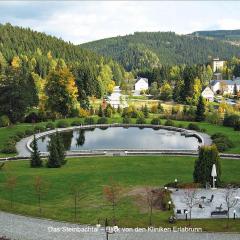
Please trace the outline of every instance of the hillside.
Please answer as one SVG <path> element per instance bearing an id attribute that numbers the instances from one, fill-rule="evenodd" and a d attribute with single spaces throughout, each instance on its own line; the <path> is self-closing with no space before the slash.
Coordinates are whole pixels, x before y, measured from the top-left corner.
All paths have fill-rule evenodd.
<path id="1" fill-rule="evenodd" d="M 111 57 L 121 63 L 127 70 L 147 68 L 159 65 L 188 64 L 192 64 L 205 63 L 215 57 L 226 59 L 228 59 L 234 56 L 240 56 L 240 47 L 232 45 L 216 39 L 208 39 L 204 37 L 200 38 L 193 35 L 178 35 L 173 32 L 137 32 L 132 35 L 122 36 L 100 40 L 88 43 L 82 44 L 81 47 L 92 50 L 100 54 Z"/>
<path id="2" fill-rule="evenodd" d="M 197 31 L 192 33 L 191 35 L 202 37 L 227 41 L 232 43 L 236 43 L 240 44 L 240 30 L 215 30 L 211 31 Z"/>

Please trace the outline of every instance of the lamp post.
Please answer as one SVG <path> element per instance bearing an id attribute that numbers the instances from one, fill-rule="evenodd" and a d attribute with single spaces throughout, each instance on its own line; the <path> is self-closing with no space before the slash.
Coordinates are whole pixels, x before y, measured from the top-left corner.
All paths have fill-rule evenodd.
<path id="1" fill-rule="evenodd" d="M 178 183 L 178 179 L 176 179 L 174 180 L 175 184 L 176 192 L 178 189 L 177 185 Z"/>
<path id="2" fill-rule="evenodd" d="M 188 220 L 188 216 L 186 215 L 188 215 L 188 211 L 185 211 L 185 220 L 187 221 Z"/>
<path id="3" fill-rule="evenodd" d="M 234 208 L 233 214 L 233 218 L 235 221 L 236 217 L 236 210 Z"/>
<path id="4" fill-rule="evenodd" d="M 169 201 L 168 204 L 168 209 L 170 212 L 171 208 L 171 201 Z"/>

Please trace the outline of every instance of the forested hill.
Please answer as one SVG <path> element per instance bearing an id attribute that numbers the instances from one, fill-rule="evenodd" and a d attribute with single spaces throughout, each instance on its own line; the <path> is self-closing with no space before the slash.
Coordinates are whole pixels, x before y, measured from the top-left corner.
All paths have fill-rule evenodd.
<path id="1" fill-rule="evenodd" d="M 70 43 L 68 43 L 60 39 L 38 32 L 29 29 L 18 27 L 13 26 L 9 24 L 4 25 L 0 24 L 0 51 L 4 56 L 7 61 L 11 61 L 14 56 L 27 55 L 27 56 L 34 55 L 38 49 L 41 51 L 42 55 L 46 55 L 50 51 L 53 58 L 62 58 L 67 62 L 82 61 L 86 61 L 88 60 L 94 63 L 99 62 L 100 58 L 97 54 L 85 49 L 80 48 Z"/>
<path id="2" fill-rule="evenodd" d="M 234 56 L 240 56 L 240 47 L 229 44 L 220 40 L 203 38 L 192 35 L 178 35 L 173 32 L 137 32 L 132 35 L 122 36 L 100 40 L 83 44 L 81 46 L 87 49 L 90 49 L 100 54 L 111 57 L 121 63 L 127 70 L 138 69 L 153 67 L 157 65 L 190 64 L 206 63 L 213 58 L 218 57 L 222 59 L 228 59 Z"/>
<path id="3" fill-rule="evenodd" d="M 212 31 L 197 31 L 192 33 L 191 35 L 205 37 L 209 38 L 222 40 L 227 41 L 236 42 L 240 43 L 240 30 L 214 30 Z"/>

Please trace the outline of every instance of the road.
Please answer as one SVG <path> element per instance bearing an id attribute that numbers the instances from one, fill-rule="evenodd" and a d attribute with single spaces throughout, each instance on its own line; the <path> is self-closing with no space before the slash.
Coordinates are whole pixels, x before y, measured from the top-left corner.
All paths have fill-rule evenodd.
<path id="1" fill-rule="evenodd" d="M 86 226 L 54 221 L 50 220 L 35 218 L 28 217 L 2 212 L 0 212 L 0 235 L 16 240 L 86 240 L 106 240 L 106 234 L 103 228 L 101 228 L 96 233 L 89 230 L 97 231 L 97 227 Z M 179 240 L 240 240 L 240 234 L 222 233 L 199 233 L 165 232 L 134 232 L 126 233 L 120 232 L 120 233 L 109 234 L 109 240 Z M 84 230 L 88 232 L 80 232 Z"/>

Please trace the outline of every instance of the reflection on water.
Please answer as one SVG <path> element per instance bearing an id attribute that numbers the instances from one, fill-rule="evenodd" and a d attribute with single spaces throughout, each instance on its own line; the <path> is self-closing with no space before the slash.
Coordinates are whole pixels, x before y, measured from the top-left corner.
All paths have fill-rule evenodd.
<path id="1" fill-rule="evenodd" d="M 180 149 L 195 150 L 198 148 L 199 144 L 198 140 L 194 137 L 187 137 L 183 136 L 178 132 L 161 129 L 156 130 L 149 128 L 140 129 L 136 127 L 125 128 L 119 127 L 115 127 L 113 128 L 101 129 L 97 128 L 90 130 L 76 130 L 65 132 L 60 133 L 63 138 L 64 146 L 66 150 L 76 150 L 99 149 L 160 149 L 176 149 L 176 150 Z M 38 144 L 39 150 L 43 152 L 47 151 L 47 147 L 49 139 L 46 135 L 45 137 L 38 139 Z"/>

